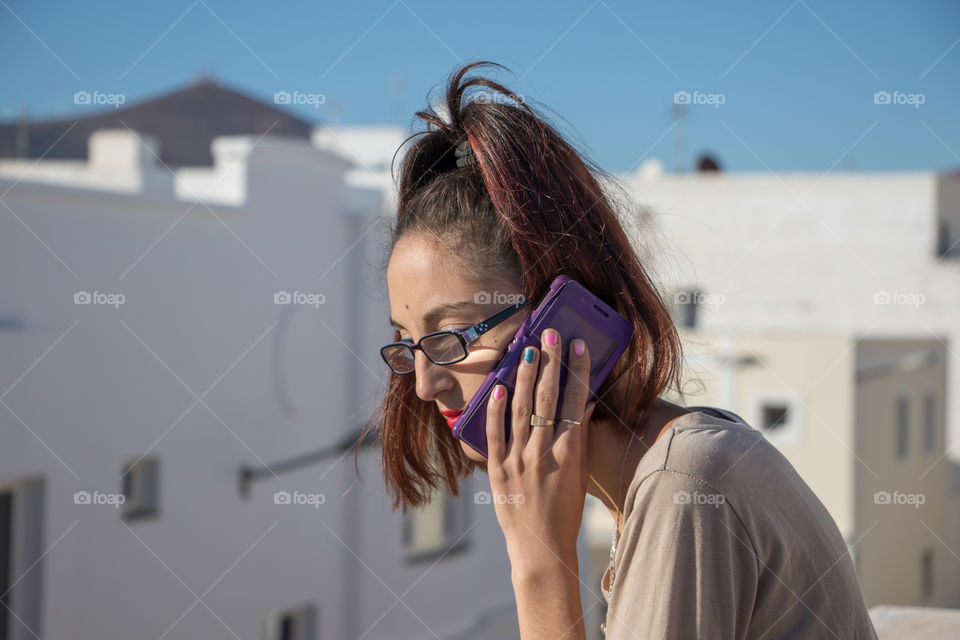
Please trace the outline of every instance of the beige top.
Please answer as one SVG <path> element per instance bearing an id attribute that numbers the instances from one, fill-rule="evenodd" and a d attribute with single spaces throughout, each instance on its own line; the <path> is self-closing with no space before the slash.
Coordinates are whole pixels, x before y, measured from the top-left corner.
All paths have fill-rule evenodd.
<path id="1" fill-rule="evenodd" d="M 641 459 L 626 494 L 622 531 L 615 554 L 615 585 L 612 593 L 607 590 L 609 570 L 603 574 L 601 589 L 608 606 L 605 640 L 644 639 L 834 639 L 841 640 L 876 639 L 845 541 L 825 507 L 782 454 L 757 431 L 730 412 L 704 407 L 690 407 L 692 412 L 677 418 Z M 732 419 L 708 414 L 714 410 Z"/>

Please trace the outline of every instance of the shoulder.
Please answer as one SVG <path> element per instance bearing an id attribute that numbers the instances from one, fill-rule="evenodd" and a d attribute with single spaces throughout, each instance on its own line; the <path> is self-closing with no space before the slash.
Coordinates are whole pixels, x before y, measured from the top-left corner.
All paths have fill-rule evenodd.
<path id="1" fill-rule="evenodd" d="M 634 479 L 639 483 L 644 483 L 655 471 L 670 471 L 721 489 L 742 477 L 742 473 L 760 458 L 766 459 L 779 456 L 779 452 L 767 442 L 762 433 L 742 422 L 738 423 L 700 411 L 693 411 L 677 419 L 672 427 L 657 440 L 644 457 L 637 469 L 638 477 Z M 776 464 L 789 464 L 784 459 Z"/>

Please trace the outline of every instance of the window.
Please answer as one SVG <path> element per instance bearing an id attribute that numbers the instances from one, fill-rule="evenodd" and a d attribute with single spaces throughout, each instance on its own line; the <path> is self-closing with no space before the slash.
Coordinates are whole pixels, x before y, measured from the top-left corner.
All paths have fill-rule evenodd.
<path id="1" fill-rule="evenodd" d="M 950 228 L 949 221 L 942 218 L 938 220 L 937 237 L 937 253 L 938 257 L 945 257 L 949 256 L 951 251 Z"/>
<path id="2" fill-rule="evenodd" d="M 933 595 L 934 588 L 933 577 L 934 558 L 932 549 L 927 548 L 922 551 L 921 558 L 921 597 L 925 600 L 930 599 Z"/>
<path id="3" fill-rule="evenodd" d="M 930 453 L 934 451 L 936 435 L 935 408 L 935 401 L 936 397 L 933 392 L 929 392 L 924 396 L 923 419 L 924 447 L 924 453 Z"/>
<path id="4" fill-rule="evenodd" d="M 762 431 L 775 431 L 784 427 L 788 424 L 788 407 L 783 404 L 767 404 L 762 407 L 761 424 Z"/>
<path id="5" fill-rule="evenodd" d="M 295 608 L 274 612 L 268 615 L 267 625 L 266 640 L 312 640 L 316 639 L 315 606 L 308 604 Z"/>
<path id="6" fill-rule="evenodd" d="M 802 419 L 803 415 L 801 398 L 788 391 L 776 390 L 774 391 L 758 391 L 748 402 L 748 409 L 744 416 L 750 424 L 762 433 L 770 442 L 779 447 L 786 447 L 790 448 L 802 446 L 804 441 Z"/>
<path id="7" fill-rule="evenodd" d="M 692 288 L 677 291 L 674 296 L 674 320 L 684 328 L 696 328 L 697 324 L 697 309 L 701 294 L 699 290 Z"/>
<path id="8" fill-rule="evenodd" d="M 0 640 L 12 640 L 37 636 L 33 630 L 40 628 L 43 599 L 43 579 L 48 572 L 44 566 L 49 540 L 44 536 L 45 492 L 45 481 L 40 477 L 20 479 L 0 487 Z"/>
<path id="9" fill-rule="evenodd" d="M 436 491 L 429 503 L 421 509 L 411 511 L 403 517 L 403 543 L 408 561 L 414 562 L 435 558 L 465 546 L 465 532 L 467 531 L 468 503 L 465 497 L 469 494 L 463 483 L 460 497 L 454 496 L 446 489 Z"/>
<path id="10" fill-rule="evenodd" d="M 896 459 L 901 460 L 906 458 L 908 453 L 909 431 L 909 406 L 907 396 L 900 396 L 897 401 L 896 418 Z"/>
<path id="11" fill-rule="evenodd" d="M 8 612 L 11 605 L 11 571 L 13 527 L 13 494 L 8 491 L 0 492 L 0 640 L 8 640 L 9 616 Z"/>
<path id="12" fill-rule="evenodd" d="M 156 458 L 141 458 L 129 462 L 124 465 L 121 477 L 122 493 L 126 497 L 121 509 L 124 520 L 130 520 L 157 515 L 158 510 L 159 463 Z"/>

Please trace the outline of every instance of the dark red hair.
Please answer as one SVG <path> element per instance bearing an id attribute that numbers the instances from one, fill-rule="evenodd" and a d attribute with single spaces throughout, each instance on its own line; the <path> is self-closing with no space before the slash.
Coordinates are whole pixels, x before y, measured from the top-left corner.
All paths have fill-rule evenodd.
<path id="1" fill-rule="evenodd" d="M 427 123 L 427 130 L 409 137 L 415 140 L 401 160 L 397 217 L 392 228 L 390 254 L 399 239 L 409 233 L 419 233 L 449 249 L 448 255 L 461 255 L 478 282 L 493 276 L 518 283 L 528 299 L 538 302 L 557 274 L 567 274 L 584 285 L 634 324 L 636 338 L 597 393 L 600 400 L 594 413 L 596 420 L 614 417 L 628 429 L 639 430 L 642 413 L 670 388 L 680 393 L 681 346 L 676 328 L 665 304 L 638 257 L 600 180 L 610 177 L 570 143 L 518 95 L 485 77 L 464 78 L 471 69 L 498 63 L 475 62 L 460 67 L 448 78 L 444 117 L 431 109 L 415 114 Z M 435 405 L 421 400 L 415 392 L 415 375 L 391 374 L 385 396 L 363 433 L 375 433 L 382 452 L 383 474 L 395 508 L 419 507 L 429 502 L 432 492 L 443 484 L 459 496 L 459 482 L 480 466 L 464 454 Z M 455 146 L 468 139 L 477 164 L 458 168 Z M 485 88 L 467 100 L 469 88 Z"/>

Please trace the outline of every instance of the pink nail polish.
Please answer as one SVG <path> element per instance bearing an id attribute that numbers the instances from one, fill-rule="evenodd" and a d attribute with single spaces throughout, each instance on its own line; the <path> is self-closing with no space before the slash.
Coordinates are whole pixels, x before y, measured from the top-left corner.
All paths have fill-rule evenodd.
<path id="1" fill-rule="evenodd" d="M 544 342 L 549 346 L 553 346 L 557 344 L 558 338 L 557 333 L 551 330 L 551 331 L 546 332 L 544 338 Z"/>
<path id="2" fill-rule="evenodd" d="M 584 344 L 580 339 L 574 342 L 573 347 L 575 354 L 579 356 L 584 354 L 585 348 Z"/>
<path id="3" fill-rule="evenodd" d="M 504 393 L 504 387 L 499 385 L 495 387 L 493 394 L 493 398 L 498 400 L 503 397 Z"/>

